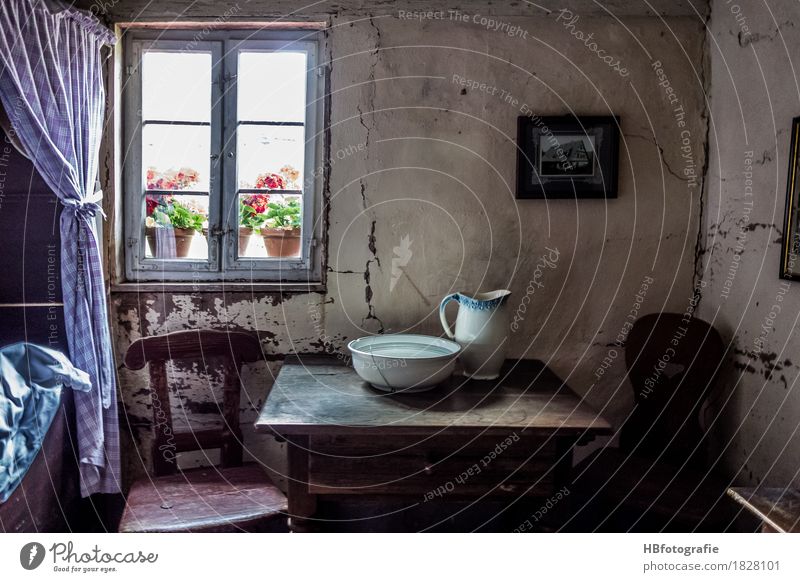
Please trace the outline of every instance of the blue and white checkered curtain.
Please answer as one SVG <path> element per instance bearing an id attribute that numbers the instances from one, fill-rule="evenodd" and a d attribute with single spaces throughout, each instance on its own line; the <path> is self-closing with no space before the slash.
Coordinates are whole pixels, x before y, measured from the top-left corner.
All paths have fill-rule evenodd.
<path id="1" fill-rule="evenodd" d="M 75 393 L 82 495 L 119 492 L 119 434 L 114 363 L 109 334 L 105 290 L 94 215 L 101 212 L 100 194 L 95 191 L 104 108 L 101 47 L 114 42 L 114 35 L 89 14 L 61 4 L 39 0 L 1 0 L 0 5 L 0 98 L 16 134 L 38 172 L 63 203 L 61 219 L 61 271 L 67 343 L 73 365 L 89 374 L 92 384 L 91 392 Z"/>

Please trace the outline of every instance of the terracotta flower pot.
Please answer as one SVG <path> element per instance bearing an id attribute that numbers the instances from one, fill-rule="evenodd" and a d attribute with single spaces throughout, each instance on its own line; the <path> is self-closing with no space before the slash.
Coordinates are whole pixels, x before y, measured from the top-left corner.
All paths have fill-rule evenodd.
<path id="1" fill-rule="evenodd" d="M 255 232 L 251 228 L 240 226 L 238 236 L 238 252 L 239 256 L 245 255 L 248 247 L 251 236 Z"/>
<path id="2" fill-rule="evenodd" d="M 300 255 L 301 243 L 301 228 L 295 228 L 290 230 L 270 228 L 266 228 L 261 230 L 268 256 L 271 257 L 294 257 Z"/>
<path id="3" fill-rule="evenodd" d="M 195 231 L 192 229 L 176 229 L 174 231 L 175 236 L 176 258 L 184 258 L 188 256 L 192 241 L 195 235 Z"/>
<path id="4" fill-rule="evenodd" d="M 156 258 L 187 258 L 195 232 L 193 229 L 169 229 L 174 237 L 175 245 L 175 257 L 159 255 L 157 251 L 161 250 L 156 243 L 157 233 L 157 227 L 146 227 L 145 231 L 147 243 L 152 256 Z"/>

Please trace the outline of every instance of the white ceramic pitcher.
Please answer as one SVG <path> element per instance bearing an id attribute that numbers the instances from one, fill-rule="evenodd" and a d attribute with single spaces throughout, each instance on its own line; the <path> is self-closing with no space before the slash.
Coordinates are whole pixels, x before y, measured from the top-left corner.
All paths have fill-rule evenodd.
<path id="1" fill-rule="evenodd" d="M 497 378 L 507 353 L 509 318 L 507 307 L 507 298 L 511 295 L 510 291 L 504 289 L 483 293 L 477 293 L 473 298 L 460 292 L 446 296 L 440 304 L 439 312 L 442 325 L 447 336 L 460 344 L 462 348 L 459 358 L 463 367 L 463 375 L 476 379 L 487 380 Z M 451 301 L 458 301 L 459 307 L 454 334 L 448 323 L 445 314 L 445 305 Z"/>

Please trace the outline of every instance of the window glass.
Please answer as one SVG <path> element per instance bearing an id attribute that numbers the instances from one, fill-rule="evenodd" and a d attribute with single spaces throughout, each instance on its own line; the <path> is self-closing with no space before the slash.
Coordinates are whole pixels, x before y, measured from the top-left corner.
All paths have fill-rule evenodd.
<path id="1" fill-rule="evenodd" d="M 148 124 L 146 121 L 142 130 L 142 161 L 145 172 L 145 190 L 193 191 L 208 192 L 210 188 L 210 126 Z"/>
<path id="2" fill-rule="evenodd" d="M 145 198 L 145 219 L 146 257 L 169 260 L 191 259 L 200 261 L 208 256 L 208 196 L 167 194 L 159 195 L 148 193 Z"/>
<path id="3" fill-rule="evenodd" d="M 146 51 L 142 57 L 142 118 L 148 120 L 164 120 L 175 121 L 210 122 L 211 102 L 211 72 L 212 58 L 209 52 L 192 53 L 181 52 Z"/>
<path id="4" fill-rule="evenodd" d="M 275 189 L 280 190 L 302 190 L 303 177 L 305 141 L 303 126 L 273 126 L 240 124 L 238 130 L 237 149 L 239 188 Z"/>
<path id="5" fill-rule="evenodd" d="M 237 81 L 237 173 L 239 192 L 239 232 L 237 256 L 248 259 L 296 258 L 301 256 L 303 175 L 306 140 L 305 131 L 307 58 L 305 53 L 287 52 L 259 52 L 243 51 L 238 54 L 239 69 Z"/>
<path id="6" fill-rule="evenodd" d="M 264 52 L 243 51 L 239 53 L 239 69 L 237 77 L 238 89 L 238 119 L 247 121 L 304 122 L 306 109 L 306 87 L 307 57 L 305 53 L 297 52 Z"/>
<path id="7" fill-rule="evenodd" d="M 210 29 L 200 41 L 192 31 L 147 31 L 127 37 L 125 92 L 125 125 L 132 140 L 125 152 L 126 272 L 130 278 L 141 280 L 194 281 L 198 278 L 212 280 L 309 280 L 310 273 L 319 271 L 318 252 L 313 245 L 315 175 L 305 176 L 315 165 L 315 149 L 308 139 L 316 140 L 317 112 L 322 109 L 316 72 L 316 47 L 306 34 L 272 33 L 242 40 L 237 32 Z"/>

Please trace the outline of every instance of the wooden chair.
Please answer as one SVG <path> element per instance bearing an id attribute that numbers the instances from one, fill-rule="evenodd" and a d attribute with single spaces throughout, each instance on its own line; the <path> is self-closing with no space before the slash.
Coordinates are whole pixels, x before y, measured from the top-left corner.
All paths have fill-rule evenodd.
<path id="1" fill-rule="evenodd" d="M 718 332 L 706 322 L 696 318 L 687 319 L 682 315 L 673 313 L 648 314 L 636 321 L 628 336 L 625 349 L 625 359 L 636 405 L 622 429 L 620 447 L 625 452 L 635 452 L 638 456 L 665 460 L 677 464 L 683 464 L 689 452 L 695 450 L 692 460 L 698 470 L 707 468 L 706 450 L 702 445 L 705 436 L 701 416 L 705 402 L 715 385 L 717 372 L 725 355 L 725 346 Z"/>
<path id="2" fill-rule="evenodd" d="M 128 349 L 124 361 L 127 368 L 137 371 L 149 364 L 150 384 L 153 406 L 154 438 L 153 447 L 154 477 L 137 481 L 131 487 L 119 528 L 121 532 L 217 532 L 240 531 L 287 531 L 287 501 L 283 493 L 272 484 L 260 466 L 253 464 L 243 465 L 242 435 L 239 424 L 240 383 L 239 376 L 242 362 L 254 362 L 262 356 L 258 339 L 246 333 L 202 330 L 179 332 L 137 340 Z M 186 360 L 197 364 L 208 372 L 215 365 L 221 365 L 223 380 L 223 400 L 221 408 L 217 405 L 223 421 L 221 430 L 203 430 L 174 433 L 169 396 L 167 361 Z M 220 448 L 221 466 L 186 470 L 178 470 L 176 455 L 180 452 Z"/>
<path id="3" fill-rule="evenodd" d="M 575 514 L 573 528 L 584 529 L 651 531 L 717 531 L 731 525 L 737 511 L 725 496 L 726 484 L 715 477 L 707 460 L 704 430 L 701 417 L 704 404 L 715 385 L 717 371 L 725 355 L 725 346 L 719 334 L 711 325 L 697 318 L 686 319 L 682 314 L 663 313 L 644 316 L 636 321 L 627 338 L 625 357 L 636 405 L 621 429 L 619 449 L 605 448 L 594 453 L 573 469 L 578 494 L 572 499 L 574 511 L 585 505 L 584 515 Z"/>

